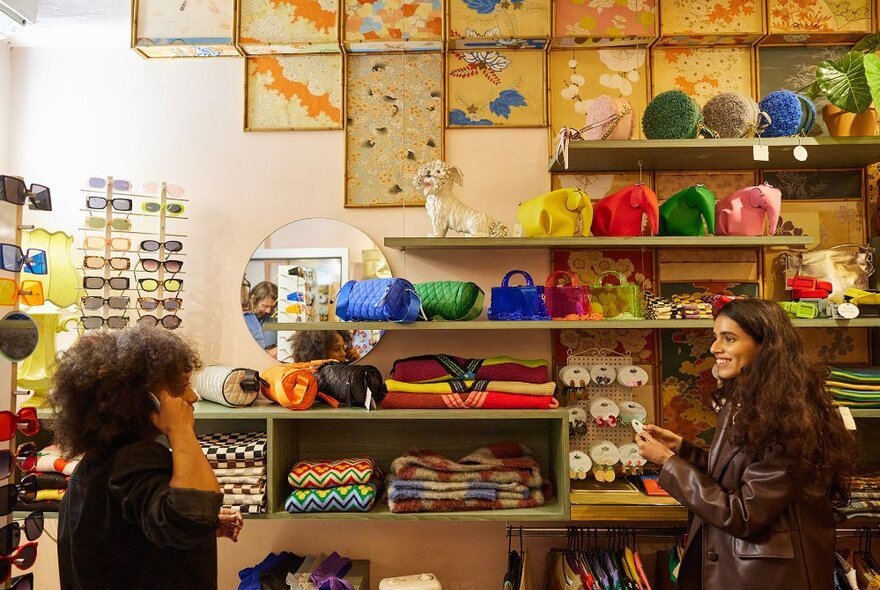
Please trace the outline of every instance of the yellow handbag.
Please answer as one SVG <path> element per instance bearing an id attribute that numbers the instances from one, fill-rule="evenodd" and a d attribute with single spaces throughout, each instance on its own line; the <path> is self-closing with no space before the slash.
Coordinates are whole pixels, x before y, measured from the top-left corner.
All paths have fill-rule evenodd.
<path id="1" fill-rule="evenodd" d="M 576 231 L 578 216 L 582 217 L 582 235 L 587 236 L 592 223 L 593 211 L 592 204 L 586 192 L 578 188 L 563 188 L 549 192 L 520 204 L 518 211 L 518 219 L 523 228 L 523 232 L 526 237 L 574 237 Z"/>

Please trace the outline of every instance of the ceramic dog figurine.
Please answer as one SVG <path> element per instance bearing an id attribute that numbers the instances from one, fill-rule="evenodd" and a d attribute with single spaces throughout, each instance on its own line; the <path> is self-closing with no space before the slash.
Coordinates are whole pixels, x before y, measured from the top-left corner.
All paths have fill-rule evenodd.
<path id="1" fill-rule="evenodd" d="M 445 237 L 449 229 L 474 237 L 503 237 L 507 235 L 507 228 L 484 212 L 477 211 L 465 205 L 452 194 L 453 183 L 463 187 L 463 177 L 459 169 L 440 160 L 435 160 L 422 166 L 413 179 L 414 186 L 425 194 L 426 200 L 425 206 L 432 225 L 432 231 L 429 237 Z"/>
<path id="2" fill-rule="evenodd" d="M 570 237 L 575 236 L 577 222 L 579 213 L 583 219 L 581 235 L 588 236 L 593 214 L 592 204 L 587 193 L 577 188 L 561 188 L 526 201 L 519 206 L 518 213 L 518 219 L 523 228 L 525 237 L 544 237 L 555 236 Z"/>

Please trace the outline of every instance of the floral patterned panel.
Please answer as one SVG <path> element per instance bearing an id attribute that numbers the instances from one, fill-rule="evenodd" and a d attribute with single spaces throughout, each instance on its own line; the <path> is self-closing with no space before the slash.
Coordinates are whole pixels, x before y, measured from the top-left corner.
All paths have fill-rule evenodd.
<path id="1" fill-rule="evenodd" d="M 654 48 L 652 55 L 652 91 L 654 96 L 664 91 L 676 89 L 683 91 L 692 97 L 701 105 L 714 95 L 724 92 L 734 92 L 747 96 L 753 96 L 751 53 L 750 47 L 743 48 Z"/>
<path id="2" fill-rule="evenodd" d="M 331 52 L 337 51 L 339 10 L 339 0 L 241 0 L 240 11 L 239 44 L 247 54 L 292 53 L 303 50 Z"/>
<path id="3" fill-rule="evenodd" d="M 546 125 L 545 103 L 546 91 L 544 71 L 546 54 L 541 50 L 493 51 L 452 51 L 447 54 L 448 127 L 487 126 L 525 127 Z"/>
<path id="4" fill-rule="evenodd" d="M 269 56 L 247 58 L 247 80 L 245 130 L 342 129 L 342 54 L 317 54 L 313 55 Z"/>
<path id="5" fill-rule="evenodd" d="M 187 0 L 183 2 L 169 2 L 165 0 L 139 0 L 137 7 L 135 39 L 135 46 L 148 57 L 214 57 L 239 55 L 233 44 L 233 30 L 235 10 L 235 0 Z"/>
<path id="6" fill-rule="evenodd" d="M 583 285 L 593 285 L 598 275 L 608 271 L 616 271 L 622 273 L 630 283 L 634 283 L 644 290 L 651 290 L 654 276 L 654 252 L 649 250 L 642 251 L 636 250 L 614 250 L 604 251 L 592 250 L 554 250 L 551 257 L 553 270 L 566 270 L 574 273 Z M 606 317 L 611 317 L 623 311 L 615 308 L 613 302 L 605 301 L 606 309 Z"/>
<path id="7" fill-rule="evenodd" d="M 703 292 L 705 291 L 723 293 L 732 288 L 731 283 L 756 285 L 756 291 L 742 291 L 743 295 L 760 296 L 759 284 L 760 252 L 756 249 L 724 249 L 720 250 L 708 248 L 696 249 L 681 249 L 665 248 L 658 252 L 658 279 L 661 284 L 661 294 L 665 296 L 671 289 L 678 288 L 683 281 L 687 289 L 681 293 Z"/>
<path id="8" fill-rule="evenodd" d="M 624 37 L 649 38 L 656 35 L 656 0 L 556 0 L 555 12 L 554 37 Z"/>
<path id="9" fill-rule="evenodd" d="M 756 0 L 663 0 L 660 4 L 660 33 L 663 38 L 672 35 L 702 36 L 708 34 L 731 33 L 754 33 L 761 34 L 763 30 L 763 2 Z"/>
<path id="10" fill-rule="evenodd" d="M 581 188 L 590 196 L 591 200 L 595 201 L 626 187 L 641 181 L 650 186 L 653 185 L 651 176 L 648 172 L 643 175 L 636 173 L 618 173 L 614 174 L 552 174 L 551 179 L 551 186 L 553 190 L 574 187 Z"/>
<path id="11" fill-rule="evenodd" d="M 833 363 L 838 364 L 871 364 L 871 344 L 868 329 L 858 328 L 807 328 L 800 331 L 805 341 L 807 354 L 816 361 L 827 364 Z"/>
<path id="12" fill-rule="evenodd" d="M 788 200 L 827 199 L 853 199 L 860 198 L 862 193 L 862 170 L 849 170 L 783 171 L 772 171 L 764 170 L 762 174 L 762 182 L 766 182 L 781 190 L 783 199 Z"/>
<path id="13" fill-rule="evenodd" d="M 441 0 L 423 0 L 419 1 L 397 0 L 345 0 L 344 38 L 347 43 L 355 42 L 442 40 L 443 16 Z"/>
<path id="14" fill-rule="evenodd" d="M 634 138 L 642 138 L 640 120 L 647 101 L 647 80 L 646 51 L 642 49 L 621 48 L 617 49 L 584 49 L 551 51 L 549 63 L 550 107 L 550 120 L 551 130 L 559 130 L 563 125 L 578 129 L 584 126 L 590 100 L 604 94 L 623 97 L 629 101 L 635 113 Z"/>
<path id="15" fill-rule="evenodd" d="M 711 329 L 660 330 L 660 345 L 663 352 L 661 371 L 661 425 L 708 449 L 715 431 L 716 419 L 712 397 L 717 388 L 717 382 L 710 372 L 715 362 L 709 350 L 713 338 Z"/>
<path id="16" fill-rule="evenodd" d="M 448 37 L 450 41 L 466 38 L 484 38 L 506 40 L 505 45 L 521 38 L 548 38 L 550 34 L 550 0 L 448 0 L 449 26 Z"/>
<path id="17" fill-rule="evenodd" d="M 871 31 L 872 6 L 873 0 L 768 0 L 769 25 L 770 33 L 796 33 L 825 32 L 832 33 L 845 31 L 866 32 Z"/>
<path id="18" fill-rule="evenodd" d="M 793 91 L 801 90 L 814 82 L 816 65 L 822 61 L 837 59 L 848 51 L 848 46 L 822 46 L 820 47 L 759 47 L 758 54 L 759 95 L 763 97 L 773 91 L 785 89 Z M 810 133 L 811 136 L 828 135 L 827 129 L 820 115 L 816 120 L 813 128 Z M 819 111 L 829 102 L 823 97 L 815 101 L 816 106 Z"/>
<path id="19" fill-rule="evenodd" d="M 715 194 L 716 200 L 720 200 L 731 193 L 744 187 L 754 185 L 756 181 L 755 173 L 750 171 L 700 171 L 696 172 L 657 172 L 655 176 L 655 191 L 659 200 L 663 201 L 683 189 L 699 184 L 704 185 Z"/>
<path id="20" fill-rule="evenodd" d="M 412 186 L 412 178 L 422 163 L 442 158 L 443 132 L 443 72 L 442 55 L 435 53 L 412 54 L 350 55 L 347 60 L 346 199 L 346 206 L 357 207 L 408 205 L 424 205 L 424 196 Z"/>

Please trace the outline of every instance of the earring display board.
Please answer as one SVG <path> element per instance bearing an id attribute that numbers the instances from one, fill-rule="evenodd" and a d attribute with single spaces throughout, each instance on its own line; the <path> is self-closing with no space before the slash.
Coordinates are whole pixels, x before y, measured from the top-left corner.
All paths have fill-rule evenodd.
<path id="1" fill-rule="evenodd" d="M 587 1 L 581 0 L 558 0 L 553 3 L 553 46 L 570 48 L 594 45 L 606 46 L 649 45 L 657 35 L 657 0 L 640 0 L 636 2 Z"/>
<path id="2" fill-rule="evenodd" d="M 809 2 L 798 0 L 767 0 L 769 34 L 761 43 L 766 44 L 788 44 L 797 45 L 821 43 L 854 43 L 872 31 L 874 0 L 850 0 L 846 2 L 831 0 L 816 0 Z"/>
<path id="3" fill-rule="evenodd" d="M 339 0 L 288 0 L 281 2 L 270 0 L 240 0 L 237 42 L 240 49 L 247 56 L 273 54 L 319 53 L 339 53 L 340 18 Z"/>
<path id="4" fill-rule="evenodd" d="M 421 164 L 443 158 L 443 56 L 439 53 L 351 55 L 347 58 L 346 127 L 346 207 L 375 207 L 379 206 L 424 205 L 424 195 L 413 187 L 412 180 Z"/>
<path id="5" fill-rule="evenodd" d="M 535 0 L 527 2 L 482 2 L 471 0 L 447 0 L 447 39 L 451 49 L 486 48 L 536 48 L 543 49 L 549 42 L 551 5 L 550 0 Z"/>
<path id="6" fill-rule="evenodd" d="M 659 46 L 670 45 L 752 45 L 762 38 L 765 33 L 764 0 L 662 0 L 659 7 L 660 35 Z"/>
<path id="7" fill-rule="evenodd" d="M 339 54 L 304 55 L 270 55 L 246 58 L 245 131 L 315 130 L 326 129 L 343 129 L 343 56 Z"/>
<path id="8" fill-rule="evenodd" d="M 132 25 L 131 46 L 143 56 L 149 58 L 198 57 L 231 57 L 241 55 L 234 44 L 235 0 L 134 0 Z"/>

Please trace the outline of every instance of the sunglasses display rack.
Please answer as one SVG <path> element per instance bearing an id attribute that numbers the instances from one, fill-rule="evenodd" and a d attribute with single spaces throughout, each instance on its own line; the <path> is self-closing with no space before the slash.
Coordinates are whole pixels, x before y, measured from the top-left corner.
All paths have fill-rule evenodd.
<path id="1" fill-rule="evenodd" d="M 179 313 L 182 306 L 184 241 L 187 236 L 179 231 L 168 232 L 168 220 L 183 221 L 187 199 L 181 198 L 184 191 L 181 187 L 166 182 L 145 184 L 139 193 L 130 181 L 111 177 L 104 178 L 92 177 L 83 191 L 86 217 L 83 229 L 83 267 L 84 276 L 80 301 L 81 327 L 85 329 L 118 329 L 137 322 L 175 329 L 183 323 Z"/>
<path id="2" fill-rule="evenodd" d="M 559 382 L 562 388 L 561 405 L 567 404 L 569 415 L 570 474 L 573 479 L 595 478 L 596 482 L 609 483 L 617 479 L 619 473 L 637 473 L 644 464 L 634 451 L 635 430 L 632 425 L 633 418 L 641 422 L 656 423 L 652 389 L 647 371 L 633 363 L 632 356 L 605 349 L 592 349 L 567 355 L 566 366 L 559 368 Z M 637 378 L 628 377 L 630 370 L 638 374 Z"/>

